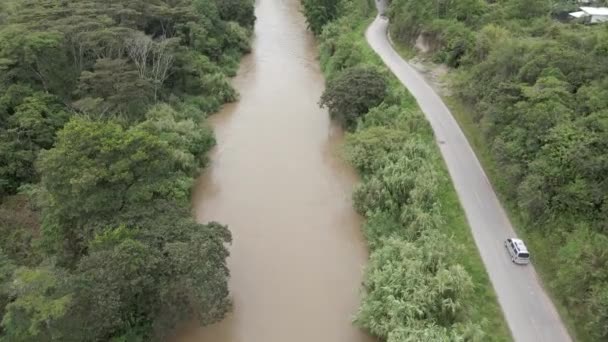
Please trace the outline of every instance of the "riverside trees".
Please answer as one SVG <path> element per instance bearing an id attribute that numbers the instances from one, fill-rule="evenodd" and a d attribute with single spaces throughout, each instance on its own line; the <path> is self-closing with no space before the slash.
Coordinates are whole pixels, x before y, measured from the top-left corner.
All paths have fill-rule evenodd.
<path id="1" fill-rule="evenodd" d="M 205 154 L 214 144 L 213 134 L 203 119 L 236 96 L 226 77 L 235 73 L 239 56 L 248 50 L 248 38 L 254 19 L 251 0 L 118 1 L 81 0 L 65 2 L 37 1 L 3 1 L 0 19 L 0 191 L 0 341 L 48 341 L 145 340 L 165 338 L 180 321 L 195 319 L 206 325 L 221 319 L 230 307 L 227 284 L 228 272 L 225 262 L 230 235 L 227 227 L 217 223 L 197 224 L 189 212 L 189 192 L 195 175 L 206 162 Z"/>
<path id="2" fill-rule="evenodd" d="M 375 4 L 365 1 L 340 1 L 342 16 L 326 24 L 320 32 L 320 57 L 328 82 L 320 103 L 328 108 L 331 116 L 347 129 L 344 156 L 360 173 L 362 180 L 355 189 L 353 199 L 355 209 L 366 218 L 363 231 L 370 247 L 370 261 L 365 271 L 363 299 L 353 322 L 383 340 L 393 342 L 420 341 L 465 341 L 508 340 L 508 334 L 495 298 L 463 217 L 457 202 L 450 202 L 449 196 L 456 197 L 433 139 L 431 128 L 411 97 L 405 93 L 396 79 L 392 78 L 364 41 L 363 29 Z M 315 12 L 305 10 L 311 23 Z M 322 7 L 324 1 L 308 1 Z"/>

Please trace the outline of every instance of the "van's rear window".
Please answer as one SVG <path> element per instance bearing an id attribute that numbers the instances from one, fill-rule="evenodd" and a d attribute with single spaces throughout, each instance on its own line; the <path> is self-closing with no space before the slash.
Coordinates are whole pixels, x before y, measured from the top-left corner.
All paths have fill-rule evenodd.
<path id="1" fill-rule="evenodd" d="M 519 252 L 518 257 L 523 258 L 529 258 L 529 253 L 520 253 Z"/>

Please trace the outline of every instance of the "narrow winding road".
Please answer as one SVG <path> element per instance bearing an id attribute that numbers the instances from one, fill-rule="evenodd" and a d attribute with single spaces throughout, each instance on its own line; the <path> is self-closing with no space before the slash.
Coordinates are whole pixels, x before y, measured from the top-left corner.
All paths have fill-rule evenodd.
<path id="1" fill-rule="evenodd" d="M 366 31 L 367 41 L 388 67 L 417 100 L 419 105 L 433 128 L 435 136 L 465 212 L 476 243 L 515 341 L 528 342 L 553 342 L 572 341 L 554 306 L 542 287 L 533 265 L 521 266 L 513 264 L 503 244 L 505 238 L 517 236 L 476 156 L 459 126 L 442 100 L 415 69 L 402 59 L 392 47 L 387 36 L 388 19 L 378 16 Z M 386 7 L 386 0 L 381 0 L 377 1 L 379 13 L 383 13 Z"/>

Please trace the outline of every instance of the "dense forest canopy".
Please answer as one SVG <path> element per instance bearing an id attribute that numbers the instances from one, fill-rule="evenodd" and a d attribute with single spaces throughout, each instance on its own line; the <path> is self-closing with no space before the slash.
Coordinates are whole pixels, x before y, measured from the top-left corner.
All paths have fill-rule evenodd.
<path id="1" fill-rule="evenodd" d="M 545 280 L 567 308 L 582 339 L 599 341 L 608 339 L 608 259 L 606 252 L 608 246 L 608 24 L 590 25 L 567 19 L 567 13 L 578 9 L 575 1 L 553 0 L 524 1 L 516 0 L 488 1 L 479 0 L 426 2 L 414 0 L 392 0 L 389 13 L 393 38 L 412 45 L 419 37 L 424 38 L 434 59 L 456 69 L 453 90 L 460 99 L 473 109 L 472 117 L 481 132 L 500 175 L 495 180 L 500 190 L 522 219 L 523 225 L 535 239 L 537 260 L 548 275 Z M 606 2 L 598 1 L 591 6 L 603 6 Z"/>
<path id="2" fill-rule="evenodd" d="M 127 341 L 163 339 L 181 322 L 194 319 L 205 325 L 220 320 L 230 307 L 227 284 L 226 245 L 232 239 L 227 228 L 219 223 L 198 224 L 190 217 L 189 194 L 193 178 L 206 162 L 205 154 L 214 144 L 213 132 L 205 123 L 206 116 L 237 96 L 226 79 L 236 72 L 240 56 L 249 50 L 249 38 L 254 21 L 253 0 L 83 0 L 65 1 L 47 0 L 1 1 L 0 7 L 0 341 L 91 341 L 106 340 Z"/>

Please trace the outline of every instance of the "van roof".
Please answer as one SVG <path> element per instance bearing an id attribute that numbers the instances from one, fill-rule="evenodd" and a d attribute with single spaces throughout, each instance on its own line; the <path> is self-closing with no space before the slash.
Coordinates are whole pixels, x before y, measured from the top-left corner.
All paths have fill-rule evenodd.
<path id="1" fill-rule="evenodd" d="M 513 238 L 512 237 L 512 241 L 517 247 L 521 252 L 528 252 L 527 248 L 524 243 L 521 239 Z"/>

